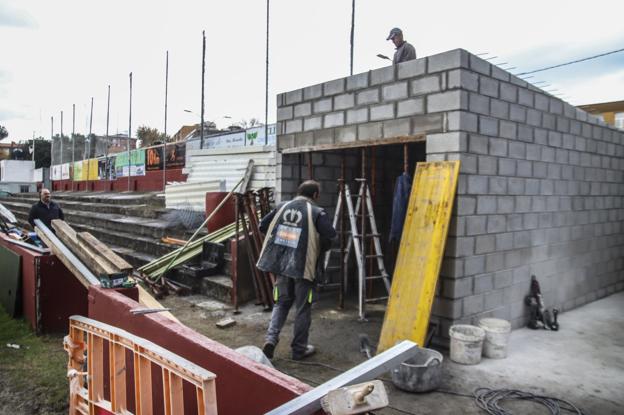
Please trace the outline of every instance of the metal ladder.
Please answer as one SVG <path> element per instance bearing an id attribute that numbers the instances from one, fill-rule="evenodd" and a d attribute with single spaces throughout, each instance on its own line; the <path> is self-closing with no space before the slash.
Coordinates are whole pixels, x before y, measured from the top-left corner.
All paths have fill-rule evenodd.
<path id="1" fill-rule="evenodd" d="M 366 282 L 381 279 L 389 296 L 391 284 L 384 262 L 384 256 L 382 252 L 379 232 L 377 226 L 369 187 L 365 179 L 355 179 L 361 183 L 359 191 L 356 195 L 351 194 L 349 186 L 345 183 L 339 194 L 333 221 L 334 228 L 336 228 L 342 212 L 343 204 L 346 204 L 350 228 L 346 249 L 333 249 L 325 253 L 324 264 L 324 270 L 347 269 L 350 253 L 353 246 L 358 271 L 358 279 L 359 319 L 365 319 L 365 304 L 385 300 L 389 297 L 367 298 L 366 293 L 367 289 Z M 365 213 L 371 230 L 362 237 L 363 232 L 358 229 L 357 218 L 361 217 L 362 199 L 365 199 L 366 206 Z M 366 275 L 366 259 L 376 258 L 379 275 Z M 341 253 L 343 263 L 339 266 L 330 267 L 329 263 L 332 253 Z M 366 243 L 371 237 L 373 241 L 374 254 L 366 255 Z M 354 207 L 352 198 L 357 198 Z M 343 282 L 346 290 L 346 278 Z M 364 219 L 363 224 L 367 223 Z"/>

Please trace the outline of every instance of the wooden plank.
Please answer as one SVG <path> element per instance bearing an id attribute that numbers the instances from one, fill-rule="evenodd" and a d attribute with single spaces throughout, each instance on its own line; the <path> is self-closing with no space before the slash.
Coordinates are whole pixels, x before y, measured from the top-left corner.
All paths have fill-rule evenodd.
<path id="1" fill-rule="evenodd" d="M 111 406 L 113 413 L 123 413 L 123 411 L 127 410 L 126 387 L 126 348 L 121 344 L 110 342 L 109 344 L 110 364 Z"/>
<path id="2" fill-rule="evenodd" d="M 140 354 L 141 350 L 138 348 L 134 352 L 134 375 L 135 387 L 135 404 L 136 408 L 135 413 L 137 415 L 151 415 L 153 411 L 151 365 L 151 361 Z"/>
<path id="3" fill-rule="evenodd" d="M 136 286 L 139 292 L 139 303 L 149 308 L 164 308 L 161 303 L 156 300 L 149 292 L 138 283 Z M 168 311 L 165 311 L 158 313 L 170 319 L 171 320 L 179 323 L 180 322 L 173 314 Z"/>
<path id="4" fill-rule="evenodd" d="M 455 195 L 460 165 L 460 161 L 418 163 L 410 196 L 392 283 L 392 287 L 377 351 L 381 352 L 391 347 L 398 341 L 407 339 L 424 346 L 436 286 L 444 251 L 449 223 Z"/>
<path id="5" fill-rule="evenodd" d="M 78 241 L 84 244 L 92 250 L 100 253 L 103 258 L 120 271 L 130 271 L 133 267 L 126 261 L 113 251 L 105 244 L 100 241 L 88 232 L 78 232 L 77 237 Z"/>
<path id="6" fill-rule="evenodd" d="M 170 389 L 171 415 L 184 415 L 184 402 L 183 383 L 183 379 L 173 372 L 169 372 L 170 384 Z"/>
<path id="7" fill-rule="evenodd" d="M 65 253 L 48 238 L 42 230 L 35 226 L 35 231 L 38 236 L 50 249 L 54 254 L 78 279 L 84 286 L 88 289 L 91 284 L 89 280 L 75 265 L 65 254 Z"/>
<path id="8" fill-rule="evenodd" d="M 80 243 L 77 238 L 76 233 L 66 222 L 57 219 L 52 221 L 52 226 L 55 231 L 58 238 L 94 273 L 100 276 L 103 275 L 110 275 L 119 273 L 119 270 L 115 267 L 111 266 L 109 262 L 103 258 L 97 250 L 93 250 Z"/>

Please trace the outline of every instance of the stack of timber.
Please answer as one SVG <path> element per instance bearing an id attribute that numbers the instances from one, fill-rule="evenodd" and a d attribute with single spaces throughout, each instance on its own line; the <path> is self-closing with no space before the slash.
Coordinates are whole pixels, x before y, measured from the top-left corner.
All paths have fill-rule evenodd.
<path id="1" fill-rule="evenodd" d="M 53 220 L 52 225 L 56 234 L 39 220 L 35 220 L 35 230 L 37 234 L 58 258 L 77 278 L 87 288 L 91 285 L 116 285 L 115 280 L 129 281 L 131 285 L 137 282 L 130 277 L 133 271 L 133 267 L 108 247 L 88 232 L 77 232 L 63 220 Z M 139 303 L 145 307 L 152 308 L 163 308 L 161 304 L 142 287 L 137 285 L 139 296 Z M 178 321 L 170 312 L 163 312 L 162 314 L 174 321 Z"/>

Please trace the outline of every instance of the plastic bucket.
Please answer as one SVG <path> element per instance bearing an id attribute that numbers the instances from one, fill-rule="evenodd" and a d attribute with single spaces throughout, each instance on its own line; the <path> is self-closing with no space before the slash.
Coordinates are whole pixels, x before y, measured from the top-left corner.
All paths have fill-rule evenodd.
<path id="1" fill-rule="evenodd" d="M 425 348 L 419 348 L 415 356 L 409 359 L 391 371 L 391 376 L 393 384 L 400 389 L 410 392 L 428 392 L 437 389 L 441 383 L 442 373 L 442 364 L 443 358 L 442 354 L 434 350 Z"/>
<path id="2" fill-rule="evenodd" d="M 511 324 L 507 320 L 492 318 L 486 318 L 479 321 L 479 325 L 485 332 L 485 338 L 483 346 L 483 355 L 489 358 L 498 359 L 502 359 L 507 357 L 508 344 L 511 330 Z"/>
<path id="3" fill-rule="evenodd" d="M 457 363 L 469 365 L 478 364 L 481 360 L 483 340 L 485 336 L 485 332 L 482 328 L 470 325 L 453 325 L 449 330 L 450 340 L 450 359 Z"/>

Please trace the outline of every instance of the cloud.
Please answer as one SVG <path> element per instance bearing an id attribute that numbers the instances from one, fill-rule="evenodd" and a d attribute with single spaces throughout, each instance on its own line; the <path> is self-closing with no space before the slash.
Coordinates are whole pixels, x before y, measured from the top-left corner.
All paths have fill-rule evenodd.
<path id="1" fill-rule="evenodd" d="M 0 27 L 3 26 L 23 28 L 35 28 L 38 26 L 36 20 L 28 12 L 14 8 L 7 4 L 0 4 Z"/>

